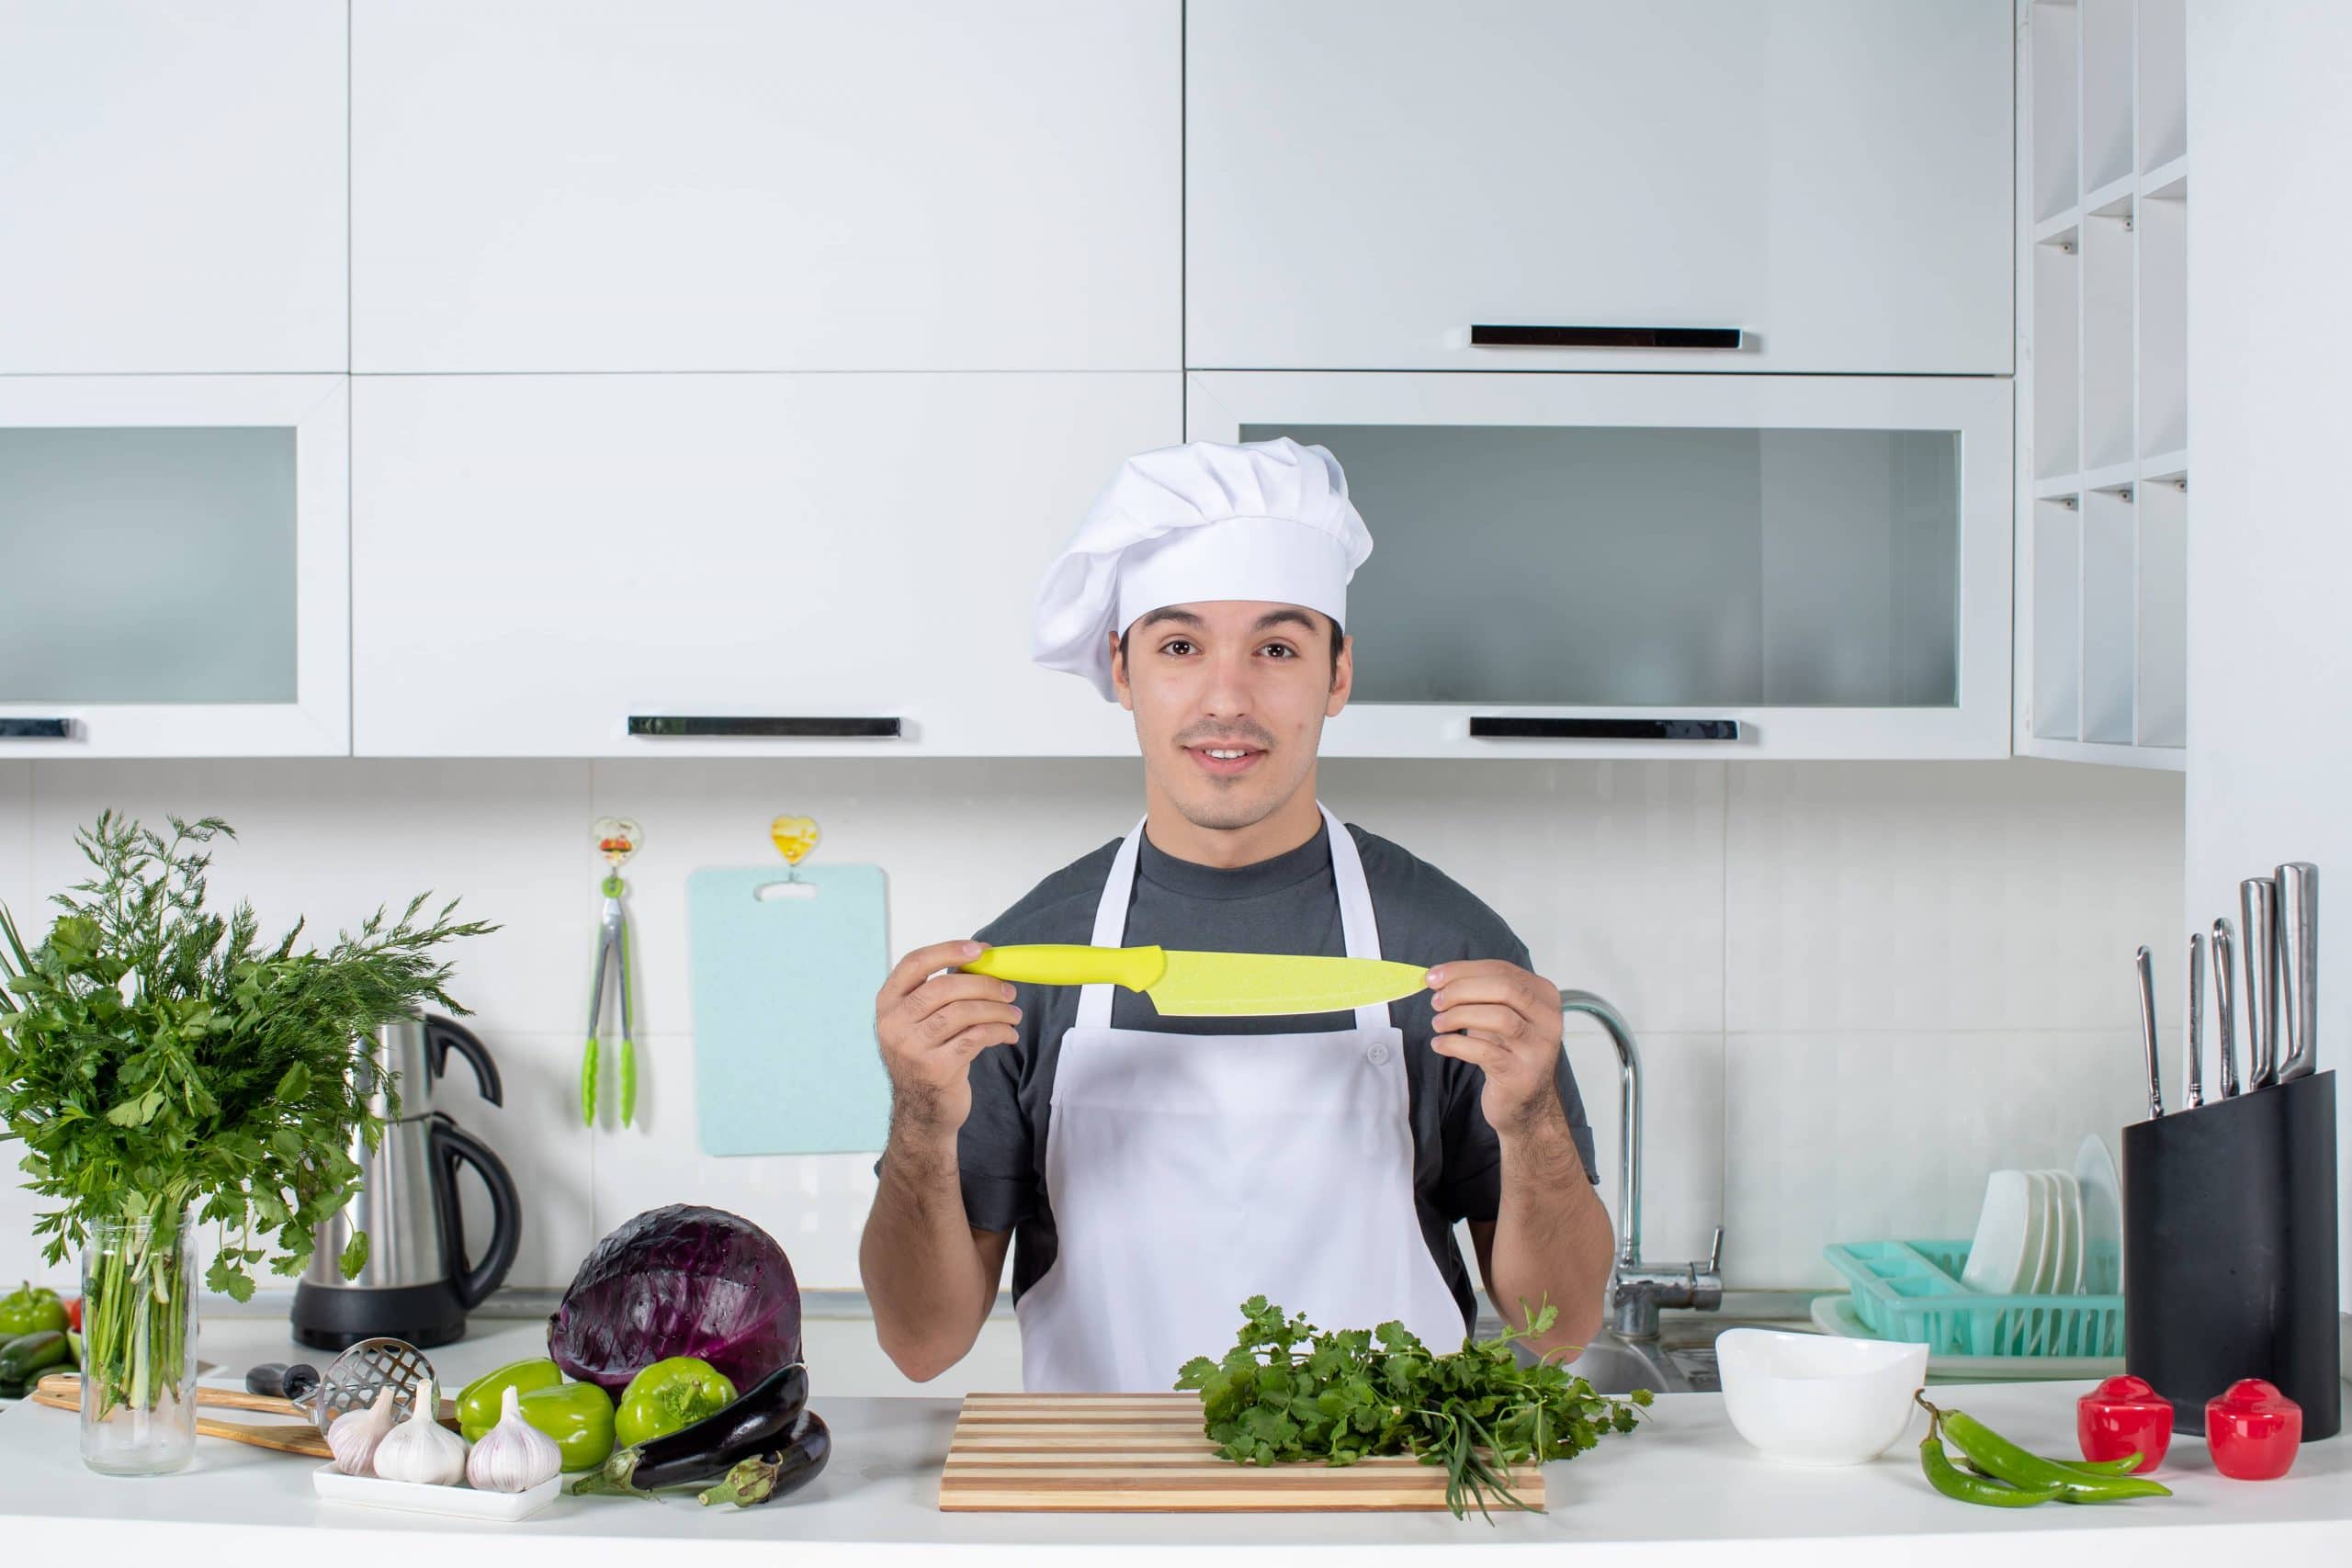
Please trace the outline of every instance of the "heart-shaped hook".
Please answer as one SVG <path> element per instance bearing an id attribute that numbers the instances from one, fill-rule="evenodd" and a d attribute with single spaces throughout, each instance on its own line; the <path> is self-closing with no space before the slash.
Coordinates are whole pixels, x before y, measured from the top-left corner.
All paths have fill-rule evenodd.
<path id="1" fill-rule="evenodd" d="M 608 865 L 616 870 L 636 852 L 641 842 L 641 834 L 638 824 L 632 819 L 608 816 L 596 819 L 593 830 L 598 852 L 607 861 Z"/>
<path id="2" fill-rule="evenodd" d="M 814 819 L 804 816 L 780 816 L 772 820 L 769 831 L 775 847 L 790 865 L 796 865 L 817 844 L 820 832 Z"/>

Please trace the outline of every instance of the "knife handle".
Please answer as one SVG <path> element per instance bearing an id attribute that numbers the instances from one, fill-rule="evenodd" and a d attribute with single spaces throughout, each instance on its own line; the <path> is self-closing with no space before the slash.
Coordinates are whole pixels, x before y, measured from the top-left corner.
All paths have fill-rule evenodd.
<path id="1" fill-rule="evenodd" d="M 1113 948 L 1069 944 L 1014 944 L 990 948 L 960 967 L 963 971 L 987 975 L 1011 981 L 1061 986 L 1108 982 L 1139 992 L 1159 980 L 1167 965 L 1163 948 L 1155 946 Z"/>

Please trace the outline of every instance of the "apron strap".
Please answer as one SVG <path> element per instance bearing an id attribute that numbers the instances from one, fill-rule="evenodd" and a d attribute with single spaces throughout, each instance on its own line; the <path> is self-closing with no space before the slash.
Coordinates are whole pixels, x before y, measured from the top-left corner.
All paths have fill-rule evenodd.
<path id="1" fill-rule="evenodd" d="M 1379 959 L 1382 955 L 1376 919 L 1358 850 L 1351 836 L 1335 815 L 1317 803 L 1326 825 L 1348 957 Z M 1146 819 L 1139 819 L 1122 842 L 1105 878 L 1091 937 L 1093 946 L 1122 946 Z M 1075 1026 L 1083 1029 L 1110 1028 L 1114 986 L 1100 981 L 1082 987 Z M 1374 1004 L 1354 1010 L 1357 1027 L 1366 1031 L 1391 1027 L 1387 1004 Z"/>

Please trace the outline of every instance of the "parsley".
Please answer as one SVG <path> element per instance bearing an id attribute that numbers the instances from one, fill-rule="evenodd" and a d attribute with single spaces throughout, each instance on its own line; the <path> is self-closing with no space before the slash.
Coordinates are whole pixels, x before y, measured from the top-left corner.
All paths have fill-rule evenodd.
<path id="1" fill-rule="evenodd" d="M 50 900 L 63 910 L 40 945 L 28 948 L 5 908 L 0 908 L 0 1126 L 26 1145 L 20 1166 L 33 1192 L 61 1204 L 35 1219 L 51 1264 L 87 1243 L 98 1221 L 149 1221 L 152 1238 L 125 1258 L 107 1255 L 111 1298 L 119 1273 L 146 1274 L 147 1294 L 164 1303 L 186 1295 L 169 1277 L 185 1213 L 223 1228 L 205 1284 L 243 1302 L 254 1292 L 251 1269 L 275 1248 L 274 1273 L 299 1274 L 314 1252 L 313 1229 L 349 1201 L 359 1180 L 354 1144 L 375 1147 L 384 1122 L 368 1106 L 371 1032 L 430 1001 L 456 1015 L 466 1012 L 443 989 L 451 969 L 429 955 L 437 943 L 498 928 L 449 920 L 454 899 L 426 924 L 415 921 L 423 894 L 389 927 L 382 908 L 325 952 L 293 949 L 303 922 L 265 949 L 249 904 L 226 918 L 204 910 L 209 840 L 233 831 L 219 818 L 171 819 L 171 840 L 108 810 L 75 839 L 96 874 Z M 90 1371 L 109 1378 L 132 1353 L 139 1314 L 128 1307 L 87 1323 Z M 346 1278 L 364 1265 L 368 1237 L 358 1232 L 338 1260 Z M 175 1346 L 164 1354 L 166 1383 L 179 1373 Z"/>
<path id="2" fill-rule="evenodd" d="M 1447 1505 L 1457 1518 L 1474 1503 L 1487 1518 L 1489 1496 L 1515 1508 L 1527 1506 L 1507 1488 L 1510 1465 L 1565 1460 L 1596 1445 L 1602 1431 L 1631 1432 L 1652 1394 L 1638 1389 L 1622 1402 L 1594 1393 L 1589 1382 L 1546 1359 L 1521 1367 L 1512 1342 L 1541 1336 L 1556 1321 L 1556 1308 L 1546 1303 L 1527 1326 L 1434 1355 L 1397 1321 L 1370 1330 L 1319 1331 L 1302 1315 L 1289 1316 L 1261 1294 L 1241 1304 L 1245 1322 L 1221 1361 L 1199 1356 L 1182 1368 L 1176 1387 L 1202 1392 L 1205 1433 L 1228 1461 L 1262 1464 L 1318 1459 L 1337 1467 L 1374 1455 L 1409 1453 L 1448 1469 Z"/>

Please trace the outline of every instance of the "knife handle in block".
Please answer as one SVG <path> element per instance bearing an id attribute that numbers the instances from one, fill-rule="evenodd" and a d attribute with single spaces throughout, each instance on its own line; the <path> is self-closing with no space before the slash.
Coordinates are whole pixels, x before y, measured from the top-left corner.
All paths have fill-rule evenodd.
<path id="1" fill-rule="evenodd" d="M 1161 978 L 1167 965 L 1163 949 L 1159 946 L 1113 948 L 1069 944 L 1013 944 L 989 948 L 960 969 L 1012 981 L 1062 986 L 1108 982 L 1140 992 Z"/>

